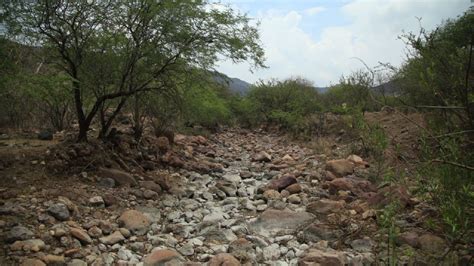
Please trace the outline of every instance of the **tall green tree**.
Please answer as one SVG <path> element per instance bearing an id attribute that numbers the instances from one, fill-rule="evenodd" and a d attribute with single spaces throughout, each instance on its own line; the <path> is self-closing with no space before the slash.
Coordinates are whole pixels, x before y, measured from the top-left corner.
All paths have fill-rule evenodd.
<path id="1" fill-rule="evenodd" d="M 139 0 L 135 1 L 97 0 L 82 1 L 58 0 L 18 1 L 10 0 L 3 3 L 2 9 L 6 19 L 8 32 L 16 41 L 33 44 L 48 50 L 60 69 L 70 76 L 75 109 L 79 126 L 78 141 L 87 141 L 87 132 L 94 118 L 108 108 L 113 108 L 112 114 L 102 120 L 101 136 L 105 136 L 112 122 L 130 97 L 139 93 L 154 91 L 159 92 L 173 88 L 173 76 L 183 75 L 189 67 L 212 68 L 221 57 L 229 58 L 235 62 L 248 61 L 255 67 L 263 67 L 264 52 L 259 43 L 259 36 L 257 28 L 252 26 L 249 18 L 229 8 L 215 9 L 205 1 Z"/>

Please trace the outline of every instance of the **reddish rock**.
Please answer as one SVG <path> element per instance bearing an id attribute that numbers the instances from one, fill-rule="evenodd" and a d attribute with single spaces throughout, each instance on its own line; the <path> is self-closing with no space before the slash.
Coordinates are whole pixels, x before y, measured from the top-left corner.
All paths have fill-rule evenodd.
<path id="1" fill-rule="evenodd" d="M 348 160 L 342 159 L 338 160 L 333 160 L 326 162 L 326 170 L 330 171 L 331 172 L 338 177 L 343 177 L 352 174 L 354 171 L 354 167 L 355 167 L 354 163 Z"/>
<path id="2" fill-rule="evenodd" d="M 115 196 L 111 194 L 107 194 L 102 197 L 104 201 L 105 205 L 105 206 L 109 206 L 116 205 L 119 201 L 119 199 Z"/>
<path id="3" fill-rule="evenodd" d="M 169 264 L 170 265 L 178 265 L 182 264 L 184 260 L 183 259 L 179 253 L 173 250 L 165 249 L 159 249 L 153 251 L 148 255 L 145 258 L 143 262 L 145 266 L 154 266 L 167 265 L 168 262 Z"/>
<path id="4" fill-rule="evenodd" d="M 331 172 L 330 171 L 326 171 L 324 176 L 325 180 L 330 181 L 331 181 L 337 178 L 338 177 Z"/>
<path id="5" fill-rule="evenodd" d="M 319 265 L 336 266 L 342 266 L 347 264 L 347 260 L 343 252 L 334 250 L 328 251 L 324 251 L 317 249 L 309 249 L 298 262 L 299 266 Z"/>
<path id="6" fill-rule="evenodd" d="M 301 185 L 297 183 L 296 183 L 294 184 L 293 184 L 285 188 L 285 190 L 287 190 L 290 194 L 294 194 L 299 193 L 302 191 Z"/>
<path id="7" fill-rule="evenodd" d="M 402 207 L 409 207 L 415 205 L 415 202 L 411 200 L 411 196 L 405 188 L 401 186 L 389 186 L 381 189 L 375 194 L 368 198 L 368 203 L 373 206 L 377 206 L 381 207 L 386 205 L 392 202 L 397 201 L 401 204 Z"/>
<path id="8" fill-rule="evenodd" d="M 92 243 L 92 239 L 91 238 L 85 230 L 78 228 L 70 228 L 70 232 L 72 236 L 76 238 L 84 244 L 88 244 Z"/>
<path id="9" fill-rule="evenodd" d="M 267 190 L 263 193 L 263 197 L 268 201 L 269 200 L 276 200 L 281 199 L 281 196 L 279 192 L 275 190 L 271 189 L 268 190 Z"/>
<path id="10" fill-rule="evenodd" d="M 376 187 L 369 181 L 361 178 L 353 177 L 346 177 L 342 178 L 337 178 L 333 180 L 328 183 L 329 187 L 330 194 L 336 194 L 339 190 L 348 191 L 353 193 L 358 196 L 366 195 L 367 192 L 371 192 L 376 191 Z"/>
<path id="11" fill-rule="evenodd" d="M 240 263 L 235 257 L 228 253 L 221 253 L 215 256 L 209 261 L 208 266 L 238 266 L 242 265 Z"/>
<path id="12" fill-rule="evenodd" d="M 281 191 L 291 185 L 297 183 L 297 182 L 296 178 L 290 175 L 285 175 L 278 179 L 275 179 L 270 182 L 267 187 L 269 189 L 278 190 L 276 191 Z"/>
<path id="13" fill-rule="evenodd" d="M 99 168 L 99 175 L 104 178 L 111 178 L 115 180 L 119 185 L 126 186 L 136 186 L 137 182 L 134 177 L 130 174 L 123 171 L 117 169 L 103 168 Z"/>

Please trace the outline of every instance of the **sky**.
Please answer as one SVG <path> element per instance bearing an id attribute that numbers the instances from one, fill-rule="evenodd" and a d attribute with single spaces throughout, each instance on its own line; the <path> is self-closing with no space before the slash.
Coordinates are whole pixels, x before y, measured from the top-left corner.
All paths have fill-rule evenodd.
<path id="1" fill-rule="evenodd" d="M 421 26 L 430 31 L 449 18 L 455 18 L 469 9 L 472 0 L 279 0 L 221 0 L 219 4 L 228 6 L 251 17 L 254 23 L 259 20 L 261 42 L 265 51 L 267 69 L 261 69 L 251 72 L 247 63 L 234 64 L 230 61 L 221 61 L 216 69 L 232 77 L 236 77 L 251 83 L 272 78 L 283 79 L 296 76 L 307 78 L 317 86 L 322 87 L 337 83 L 341 75 L 363 68 L 362 63 L 353 57 L 360 58 L 372 68 L 381 62 L 399 66 L 406 57 L 406 46 L 398 37 L 404 32 L 418 32 Z M 420 23 L 417 18 L 421 18 Z"/>

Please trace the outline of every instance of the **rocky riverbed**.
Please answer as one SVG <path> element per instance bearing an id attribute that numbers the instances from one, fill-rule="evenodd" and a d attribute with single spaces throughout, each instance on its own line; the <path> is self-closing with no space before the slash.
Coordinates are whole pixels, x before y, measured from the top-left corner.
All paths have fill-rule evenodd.
<path id="1" fill-rule="evenodd" d="M 376 206 L 385 205 L 392 196 L 407 208 L 414 209 L 398 221 L 403 229 L 396 243 L 402 250 L 435 253 L 445 249 L 444 239 L 416 227 L 416 220 L 431 209 L 421 204 L 401 187 L 377 187 L 363 176 L 369 164 L 356 155 L 333 160 L 280 136 L 236 129 L 215 134 L 208 138 L 177 135 L 176 141 L 185 156 L 181 159 L 169 154 L 160 155 L 162 159 L 175 167 L 154 167 L 145 173 L 105 168 L 92 173 L 84 172 L 70 179 L 57 179 L 25 185 L 13 192 L 2 188 L 2 199 L 0 225 L 3 241 L 2 265 L 200 265 L 366 265 L 383 263 L 387 258 L 386 237 L 377 222 Z M 408 252 L 399 255 L 399 261 L 414 261 Z M 186 158 L 192 158 L 192 167 L 186 167 Z M 37 161 L 38 167 L 49 162 Z"/>

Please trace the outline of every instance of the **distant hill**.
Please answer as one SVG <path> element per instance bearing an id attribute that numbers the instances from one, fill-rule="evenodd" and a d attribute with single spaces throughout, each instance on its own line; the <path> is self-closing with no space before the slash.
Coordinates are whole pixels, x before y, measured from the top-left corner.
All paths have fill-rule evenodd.
<path id="1" fill-rule="evenodd" d="M 251 84 L 243 80 L 236 78 L 232 78 L 222 73 L 217 72 L 213 72 L 212 74 L 215 81 L 218 83 L 228 87 L 232 92 L 242 95 L 246 94 L 249 89 L 251 85 Z"/>

